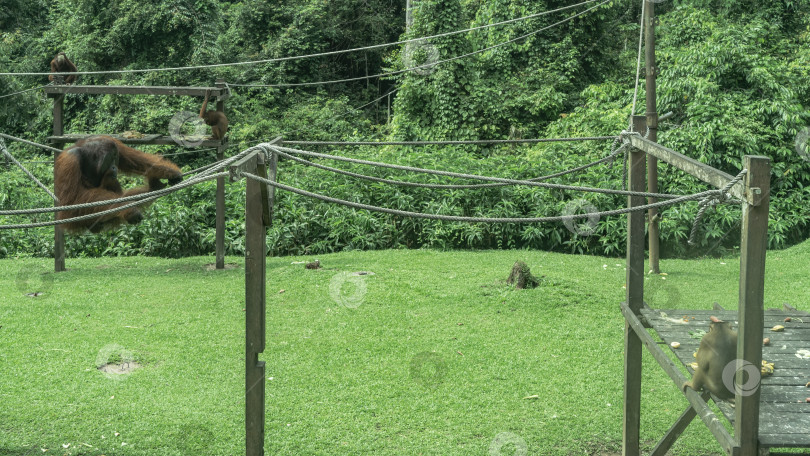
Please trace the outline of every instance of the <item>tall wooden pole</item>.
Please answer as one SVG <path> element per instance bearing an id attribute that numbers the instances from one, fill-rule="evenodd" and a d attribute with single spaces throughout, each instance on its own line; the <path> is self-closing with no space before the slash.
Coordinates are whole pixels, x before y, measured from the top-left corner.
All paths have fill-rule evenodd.
<path id="1" fill-rule="evenodd" d="M 224 257 L 225 245 L 224 237 L 225 225 L 225 177 L 217 177 L 216 200 L 216 231 L 215 235 L 216 269 L 224 269 L 225 265 Z M 227 146 L 224 144 L 225 138 L 221 139 L 222 144 L 217 147 L 217 161 L 222 161 L 224 158 L 224 152 Z M 216 110 L 224 113 L 224 100 L 222 96 L 217 100 Z M 225 83 L 224 79 L 217 79 L 215 86 L 219 88 L 225 88 Z"/>
<path id="2" fill-rule="evenodd" d="M 54 230 L 54 268 L 55 272 L 60 272 L 65 271 L 65 240 L 64 231 L 62 225 L 55 225 Z M 53 116 L 53 136 L 59 136 L 63 135 L 63 108 L 64 94 L 59 94 L 54 97 Z M 54 152 L 54 163 L 58 156 L 59 152 Z"/>
<path id="3" fill-rule="evenodd" d="M 265 349 L 266 293 L 266 225 L 263 210 L 265 204 L 262 199 L 262 188 L 266 185 L 252 179 L 246 179 L 246 218 L 245 285 L 246 351 L 245 402 L 246 456 L 264 456 L 265 408 L 265 362 L 259 360 L 259 356 Z M 260 175 L 259 168 L 265 165 L 264 153 L 257 153 L 247 169 L 250 173 Z"/>
<path id="4" fill-rule="evenodd" d="M 639 456 L 641 383 L 642 363 L 642 353 L 643 347 L 640 339 L 627 320 L 625 326 L 624 395 L 623 456 Z M 626 301 L 629 308 L 635 315 L 639 315 L 643 302 L 644 268 L 644 213 L 631 211 L 628 215 L 628 225 L 626 279 Z M 642 192 L 645 187 L 645 152 L 633 147 L 630 153 L 628 180 L 628 190 Z M 628 196 L 628 207 L 643 206 L 644 197 Z M 636 131 L 644 125 L 645 120 L 644 116 L 633 116 L 633 124 Z"/>
<path id="5" fill-rule="evenodd" d="M 644 24 L 645 22 L 646 101 L 646 126 L 649 130 L 648 140 L 657 142 L 658 117 L 656 103 L 656 81 L 657 71 L 655 51 L 655 2 L 650 0 L 646 0 Z M 654 208 L 648 210 L 649 256 L 650 270 L 656 274 L 660 273 L 659 260 L 659 223 L 658 210 Z M 657 158 L 650 156 L 647 159 L 647 188 L 650 193 L 658 193 L 658 181 Z M 652 203 L 656 202 L 656 198 L 649 198 L 647 202 Z"/>
<path id="6" fill-rule="evenodd" d="M 744 156 L 744 166 L 748 171 L 745 180 L 745 191 L 756 205 L 749 201 L 743 203 L 738 315 L 739 321 L 737 351 L 737 370 L 748 367 L 749 378 L 745 378 L 739 373 L 736 380 L 737 387 L 735 403 L 735 437 L 740 446 L 740 456 L 758 456 L 758 450 L 760 392 L 759 373 L 762 357 L 762 344 L 764 320 L 764 281 L 769 211 L 770 159 L 762 156 Z"/>

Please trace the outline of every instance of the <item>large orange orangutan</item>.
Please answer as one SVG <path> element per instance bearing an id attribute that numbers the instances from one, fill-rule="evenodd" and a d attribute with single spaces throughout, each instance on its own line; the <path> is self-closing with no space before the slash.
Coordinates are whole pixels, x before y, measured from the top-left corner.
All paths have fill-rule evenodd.
<path id="1" fill-rule="evenodd" d="M 148 154 L 127 146 L 117 139 L 107 136 L 95 136 L 78 141 L 75 145 L 60 153 L 55 163 L 55 192 L 62 206 L 115 199 L 120 197 L 140 194 L 161 189 L 167 186 L 160 179 L 167 179 L 170 186 L 182 181 L 181 171 L 175 164 L 159 156 Z M 137 225 L 144 217 L 137 205 L 118 212 L 84 220 L 65 224 L 66 229 L 73 232 L 80 232 L 88 229 L 92 232 L 96 233 L 124 222 Z M 66 219 L 95 213 L 122 206 L 127 202 L 58 212 L 57 219 Z M 118 179 L 118 171 L 126 174 L 139 175 L 146 177 L 147 185 L 123 191 Z"/>

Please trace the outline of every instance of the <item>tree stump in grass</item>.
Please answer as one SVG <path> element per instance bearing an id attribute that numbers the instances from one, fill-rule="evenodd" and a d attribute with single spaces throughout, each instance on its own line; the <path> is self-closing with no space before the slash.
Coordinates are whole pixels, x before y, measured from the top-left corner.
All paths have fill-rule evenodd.
<path id="1" fill-rule="evenodd" d="M 516 289 L 535 288 L 541 283 L 537 278 L 530 273 L 530 269 L 526 263 L 518 260 L 513 266 L 510 274 L 507 280 L 507 284 L 514 284 Z"/>

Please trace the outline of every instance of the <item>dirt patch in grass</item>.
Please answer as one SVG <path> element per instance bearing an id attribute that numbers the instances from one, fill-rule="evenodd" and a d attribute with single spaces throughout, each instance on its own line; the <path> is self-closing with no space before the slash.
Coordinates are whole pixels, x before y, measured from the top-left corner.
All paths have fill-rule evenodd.
<path id="1" fill-rule="evenodd" d="M 109 364 L 105 364 L 98 367 L 98 370 L 107 374 L 120 375 L 128 374 L 132 372 L 136 369 L 143 367 L 140 363 L 132 361 L 118 364 L 113 363 Z"/>

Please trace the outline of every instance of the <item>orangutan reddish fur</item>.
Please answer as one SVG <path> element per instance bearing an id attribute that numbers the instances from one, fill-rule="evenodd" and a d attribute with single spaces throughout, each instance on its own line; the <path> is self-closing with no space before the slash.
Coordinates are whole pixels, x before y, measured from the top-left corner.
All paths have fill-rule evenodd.
<path id="1" fill-rule="evenodd" d="M 206 93 L 205 99 L 200 111 L 199 117 L 208 125 L 212 127 L 212 138 L 215 139 L 222 140 L 224 137 L 228 129 L 228 120 L 225 114 L 220 111 L 206 111 L 207 105 L 210 95 L 210 89 Z"/>
<path id="2" fill-rule="evenodd" d="M 78 141 L 75 145 L 60 153 L 55 162 L 54 177 L 55 192 L 62 206 L 115 199 L 120 197 L 140 194 L 161 189 L 166 186 L 160 179 L 167 179 L 170 186 L 182 181 L 181 171 L 175 164 L 159 156 L 148 154 L 127 146 L 117 139 L 107 136 L 95 136 Z M 81 221 L 71 222 L 64 225 L 67 230 L 73 232 L 80 232 L 86 229 L 96 233 L 124 222 L 135 224 L 144 219 L 138 205 L 118 212 Z M 57 212 L 57 219 L 61 220 L 99 212 L 118 207 L 129 203 L 119 203 L 81 209 Z M 117 177 L 119 171 L 126 174 L 145 176 L 147 185 L 123 191 Z"/>
<path id="3" fill-rule="evenodd" d="M 51 71 L 52 73 L 59 72 L 77 72 L 77 67 L 69 60 L 64 52 L 59 52 L 50 63 Z M 76 75 L 64 75 L 64 84 L 72 84 L 76 79 Z M 49 75 L 49 81 L 53 81 L 57 77 L 54 75 Z"/>

